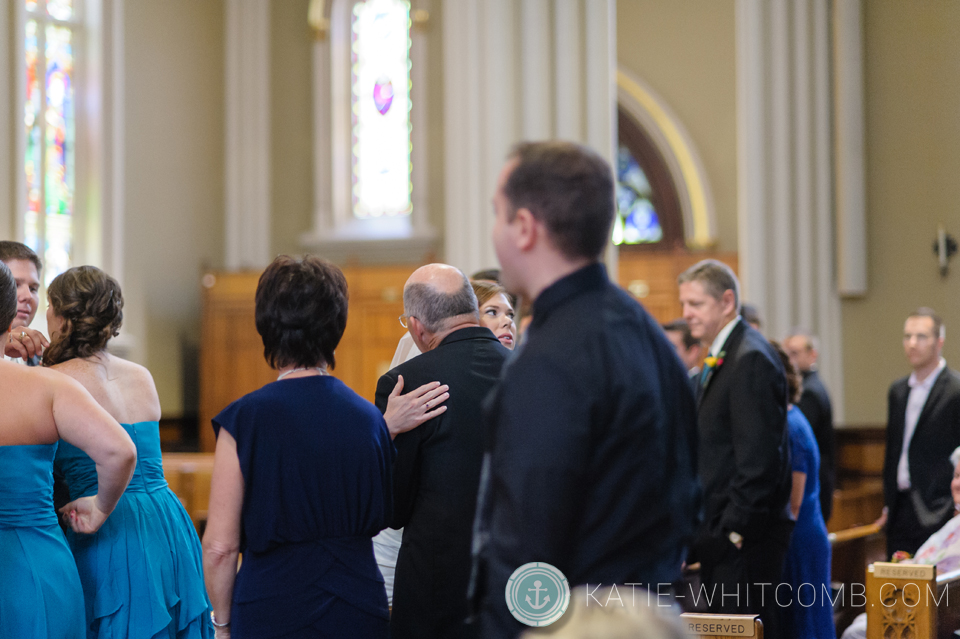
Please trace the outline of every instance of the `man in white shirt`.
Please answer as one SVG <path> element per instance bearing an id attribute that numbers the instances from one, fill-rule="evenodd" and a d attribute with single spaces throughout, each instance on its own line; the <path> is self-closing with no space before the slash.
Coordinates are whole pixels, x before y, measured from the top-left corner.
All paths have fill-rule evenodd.
<path id="1" fill-rule="evenodd" d="M 889 391 L 886 453 L 883 476 L 886 507 L 878 523 L 887 527 L 887 554 L 903 551 L 913 554 L 926 539 L 953 516 L 953 502 L 950 489 L 953 469 L 946 455 L 960 444 L 960 375 L 948 368 L 941 355 L 945 336 L 945 328 L 941 319 L 932 309 L 922 307 L 908 317 L 904 326 L 903 344 L 906 356 L 913 370 L 912 374 L 893 383 Z"/>
<path id="2" fill-rule="evenodd" d="M 42 269 L 42 263 L 34 251 L 25 245 L 18 242 L 8 241 L 0 241 L 0 259 L 11 271 L 17 284 L 17 312 L 4 341 L 4 355 L 7 360 L 20 362 L 32 366 L 39 365 L 43 348 L 49 345 L 48 340 L 38 331 L 29 328 L 36 314 L 39 305 L 40 273 Z"/>

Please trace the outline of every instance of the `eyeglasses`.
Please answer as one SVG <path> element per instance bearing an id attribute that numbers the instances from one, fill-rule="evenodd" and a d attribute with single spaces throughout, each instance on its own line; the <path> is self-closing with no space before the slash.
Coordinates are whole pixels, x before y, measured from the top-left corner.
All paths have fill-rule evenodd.
<path id="1" fill-rule="evenodd" d="M 398 318 L 400 323 L 403 328 L 408 328 L 408 322 L 409 318 L 414 316 L 404 315 L 402 315 Z"/>

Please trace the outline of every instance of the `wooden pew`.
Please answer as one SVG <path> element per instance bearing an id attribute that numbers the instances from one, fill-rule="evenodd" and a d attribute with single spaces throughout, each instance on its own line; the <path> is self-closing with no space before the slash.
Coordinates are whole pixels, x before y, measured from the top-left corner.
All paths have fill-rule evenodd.
<path id="1" fill-rule="evenodd" d="M 867 623 L 867 639 L 879 639 L 909 637 L 916 639 L 954 639 L 960 624 L 960 570 L 937 575 L 935 566 L 876 562 L 868 568 L 866 575 Z M 952 596 L 954 603 L 949 603 Z"/>
<path id="2" fill-rule="evenodd" d="M 725 639 L 735 637 L 753 637 L 757 639 L 763 639 L 763 627 L 762 623 L 757 615 L 725 615 L 701 613 L 684 613 L 680 615 L 683 626 L 690 636 L 700 639 Z"/>
<path id="3" fill-rule="evenodd" d="M 163 458 L 164 475 L 172 491 L 178 496 L 200 535 L 207 519 L 214 454 L 210 453 L 164 453 Z"/>

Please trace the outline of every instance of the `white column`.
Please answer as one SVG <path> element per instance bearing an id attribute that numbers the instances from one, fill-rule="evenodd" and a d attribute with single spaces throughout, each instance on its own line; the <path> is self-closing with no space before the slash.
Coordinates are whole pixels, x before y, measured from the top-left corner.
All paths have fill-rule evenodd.
<path id="1" fill-rule="evenodd" d="M 0 239 L 14 239 L 13 212 L 17 210 L 17 199 L 14 194 L 14 167 L 13 154 L 15 145 L 11 117 L 11 107 L 14 103 L 12 89 L 20 83 L 14 83 L 10 72 L 12 68 L 9 43 L 18 41 L 13 35 L 13 28 L 10 23 L 10 14 L 9 5 L 0 9 L 0 35 L 6 44 L 0 47 Z"/>
<path id="2" fill-rule="evenodd" d="M 124 89 L 124 42 L 123 38 L 124 0 L 103 0 L 102 27 L 104 34 L 110 34 L 104 39 L 103 62 L 102 129 L 102 172 L 103 180 L 101 189 L 102 205 L 101 222 L 102 226 L 103 268 L 124 283 L 125 273 L 124 238 L 125 198 Z"/>
<path id="3" fill-rule="evenodd" d="M 838 267 L 839 291 L 844 295 L 857 296 L 867 293 L 866 219 L 865 168 L 861 0 L 835 0 L 834 4 L 834 32 L 836 107 L 834 122 L 836 139 L 836 187 Z"/>
<path id="4" fill-rule="evenodd" d="M 332 158 L 329 152 L 332 138 L 331 129 L 331 121 L 330 40 L 328 36 L 315 39 L 312 52 L 313 81 L 314 177 L 314 229 L 323 232 L 328 232 L 333 228 L 332 209 Z"/>
<path id="5" fill-rule="evenodd" d="M 497 265 L 490 235 L 494 217 L 491 202 L 499 174 L 511 146 L 522 140 L 562 138 L 591 146 L 612 163 L 616 139 L 615 34 L 615 0 L 443 0 L 445 119 L 445 161 L 446 195 L 445 260 L 468 273 Z"/>
<path id="6" fill-rule="evenodd" d="M 270 21 L 268 0 L 226 0 L 226 194 L 226 265 L 229 269 L 262 268 L 270 259 L 270 191 L 269 31 Z"/>
<path id="7" fill-rule="evenodd" d="M 779 340 L 794 326 L 802 326 L 820 336 L 822 342 L 820 369 L 833 398 L 837 422 L 843 423 L 843 403 L 840 304 L 834 270 L 837 263 L 834 251 L 831 156 L 829 22 L 826 0 L 737 0 L 739 262 L 744 298 L 759 307 L 766 335 Z"/>
<path id="8" fill-rule="evenodd" d="M 841 424 L 844 413 L 842 320 L 834 270 L 834 249 L 832 148 L 830 44 L 828 0 L 812 0 L 813 18 L 813 93 L 815 174 L 814 179 L 814 213 L 816 230 L 815 255 L 817 290 L 817 314 L 811 325 L 819 327 L 822 353 L 830 353 L 829 357 L 821 357 L 820 372 L 826 384 L 833 392 L 831 399 L 836 422 Z"/>
<path id="9" fill-rule="evenodd" d="M 552 138 L 554 132 L 553 128 L 552 89 L 553 50 L 551 46 L 551 33 L 550 4 L 549 0 L 520 0 L 521 20 L 520 27 L 521 57 L 519 61 L 522 71 L 522 133 L 526 140 L 540 140 Z"/>
<path id="10" fill-rule="evenodd" d="M 427 38 L 424 32 L 428 26 L 415 24 L 411 36 L 410 58 L 411 62 L 411 96 L 412 110 L 411 115 L 412 135 L 415 140 L 425 140 L 427 127 L 432 113 L 428 101 L 428 66 Z M 429 186 L 427 161 L 428 153 L 425 143 L 414 143 L 412 147 L 411 155 L 412 173 L 412 208 L 411 221 L 414 235 L 433 235 L 434 231 L 430 222 L 428 190 Z"/>
<path id="11" fill-rule="evenodd" d="M 581 77 L 581 49 L 570 44 L 579 42 L 581 38 L 581 0 L 556 0 L 554 14 L 555 26 L 554 51 L 555 61 L 554 76 L 556 111 L 556 134 L 558 138 L 572 140 L 582 139 L 583 135 L 582 103 L 583 95 Z"/>
<path id="12" fill-rule="evenodd" d="M 761 309 L 767 308 L 768 302 L 766 275 L 767 254 L 766 247 L 766 196 L 767 178 L 764 171 L 767 165 L 766 130 L 767 115 L 764 97 L 765 58 L 764 37 L 764 4 L 759 0 L 737 0 L 736 9 L 737 96 L 738 256 L 739 272 L 744 294 Z"/>
<path id="13" fill-rule="evenodd" d="M 770 333 L 776 336 L 788 329 L 791 322 L 793 285 L 792 276 L 793 238 L 791 222 L 793 218 L 792 201 L 792 182 L 793 170 L 791 149 L 794 141 L 791 117 L 790 79 L 793 73 L 790 67 L 790 14 L 787 0 L 774 0 L 770 5 L 770 24 L 769 28 L 770 64 L 768 79 L 770 83 L 771 119 L 770 141 L 772 145 L 770 158 L 771 182 L 771 196 L 768 213 L 772 224 L 768 242 L 773 250 L 769 259 L 777 263 L 774 269 L 768 261 L 767 272 L 772 276 L 769 283 L 774 294 L 768 300 L 768 305 L 764 317 Z M 801 96 L 792 96 L 798 102 Z"/>
<path id="14" fill-rule="evenodd" d="M 796 308 L 795 321 L 804 326 L 812 325 L 816 310 L 814 290 L 816 271 L 813 263 L 814 257 L 812 238 L 812 230 L 815 220 L 813 213 L 812 156 L 812 145 L 813 133 L 811 121 L 812 99 L 798 99 L 793 113 L 794 129 L 796 136 L 793 152 L 795 195 L 793 203 L 796 214 L 794 220 L 794 244 L 797 258 L 796 279 Z M 806 0 L 793 0 L 794 16 L 793 33 L 794 57 L 793 92 L 795 96 L 810 96 L 811 82 L 811 40 L 810 7 Z"/>

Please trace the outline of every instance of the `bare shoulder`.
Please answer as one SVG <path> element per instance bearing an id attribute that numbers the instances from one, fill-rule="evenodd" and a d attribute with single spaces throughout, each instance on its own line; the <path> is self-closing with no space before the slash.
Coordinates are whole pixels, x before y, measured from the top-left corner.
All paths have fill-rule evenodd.
<path id="1" fill-rule="evenodd" d="M 147 368 L 134 362 L 111 356 L 110 361 L 110 368 L 113 376 L 124 378 L 124 385 L 135 398 L 137 403 L 151 415 L 150 419 L 160 419 L 160 402 L 153 377 Z"/>

